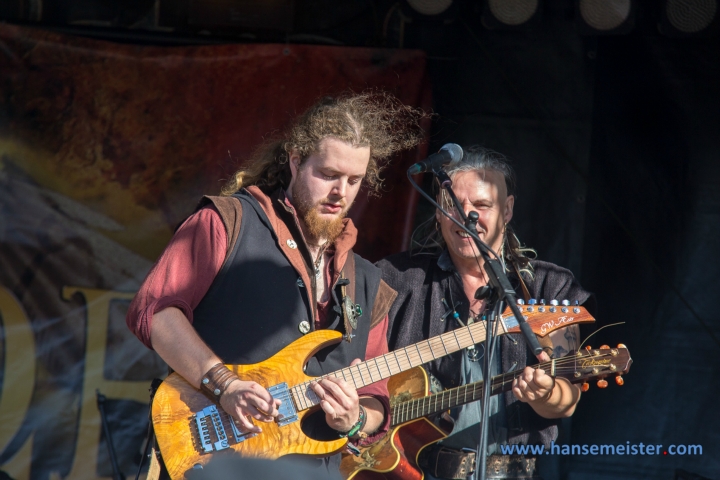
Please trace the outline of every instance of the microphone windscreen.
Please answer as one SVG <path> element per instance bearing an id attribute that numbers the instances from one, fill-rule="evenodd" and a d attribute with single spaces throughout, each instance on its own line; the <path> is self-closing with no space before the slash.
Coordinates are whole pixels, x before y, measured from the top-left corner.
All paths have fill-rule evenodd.
<path id="1" fill-rule="evenodd" d="M 453 165 L 461 161 L 463 157 L 463 151 L 461 147 L 457 144 L 453 143 L 449 143 L 442 146 L 440 150 L 446 151 L 450 154 L 451 160 L 448 166 Z"/>

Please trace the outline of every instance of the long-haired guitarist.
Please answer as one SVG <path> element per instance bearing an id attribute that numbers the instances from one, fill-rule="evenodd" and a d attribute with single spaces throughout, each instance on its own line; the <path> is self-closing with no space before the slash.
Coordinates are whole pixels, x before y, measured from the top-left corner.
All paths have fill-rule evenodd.
<path id="1" fill-rule="evenodd" d="M 347 340 L 319 352 L 307 366 L 306 374 L 317 376 L 349 366 L 356 359 L 368 359 L 387 352 L 387 313 L 396 293 L 381 280 L 380 269 L 351 252 L 358 233 L 351 220 L 344 217 L 364 184 L 370 193 L 380 192 L 380 172 L 386 160 L 399 151 L 413 147 L 422 140 L 421 118 L 425 115 L 389 95 L 375 92 L 322 99 L 298 118 L 283 134 L 264 143 L 227 184 L 221 197 L 204 197 L 198 209 L 181 225 L 144 282 L 127 313 L 128 326 L 146 346 L 155 350 L 175 372 L 219 403 L 244 431 L 260 433 L 264 422 L 275 422 L 281 400 L 275 398 L 260 384 L 240 378 L 223 364 L 250 364 L 263 361 L 302 336 L 316 329 L 334 329 L 342 332 Z M 386 381 L 357 390 L 342 379 L 331 377 L 312 384 L 322 410 L 309 427 L 314 435 L 335 437 L 346 435 L 356 442 L 369 442 L 387 430 L 389 406 Z M 337 471 L 338 458 L 306 459 L 320 468 Z"/>
<path id="2" fill-rule="evenodd" d="M 463 231 L 438 211 L 428 222 L 430 232 L 421 240 L 419 249 L 390 256 L 377 264 L 383 271 L 383 279 L 400 294 L 390 311 L 389 344 L 391 349 L 396 349 L 482 319 L 486 312 L 486 300 L 475 299 L 476 290 L 489 282 L 474 243 Z M 477 230 L 481 239 L 500 255 L 519 298 L 551 301 L 566 299 L 583 303 L 593 298 L 577 282 L 570 271 L 552 264 L 527 258 L 532 249 L 523 248 L 509 224 L 513 215 L 515 182 L 512 168 L 501 154 L 475 146 L 467 149 L 462 161 L 447 168 L 454 190 L 466 213 L 475 210 L 478 214 Z M 488 478 L 538 478 L 534 459 L 498 456 L 500 444 L 548 444 L 557 437 L 559 418 L 571 416 L 580 398 L 580 390 L 563 379 L 555 380 L 544 371 L 525 367 L 537 362 L 520 335 L 504 335 L 492 355 L 491 376 L 522 368 L 524 374 L 516 379 L 511 393 L 490 397 L 489 447 Z M 452 412 L 453 433 L 438 445 L 424 450 L 420 460 L 425 469 L 426 478 L 464 478 L 470 474 L 479 435 L 480 408 L 477 402 Z M 427 365 L 430 373 L 445 389 L 482 380 L 482 356 L 487 354 L 481 344 L 471 349 L 438 359 Z M 571 348 L 577 348 L 577 326 L 555 332 L 540 359 L 549 361 L 548 352 L 560 357 Z M 438 203 L 458 216 L 443 189 L 437 196 Z"/>

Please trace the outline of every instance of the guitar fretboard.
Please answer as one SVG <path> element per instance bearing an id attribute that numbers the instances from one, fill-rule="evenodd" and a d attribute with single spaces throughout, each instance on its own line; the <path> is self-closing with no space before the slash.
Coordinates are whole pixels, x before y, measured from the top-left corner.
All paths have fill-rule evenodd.
<path id="1" fill-rule="evenodd" d="M 598 364 L 600 371 L 596 374 L 618 373 L 625 369 L 629 368 L 629 356 L 627 349 L 619 348 L 600 353 L 588 353 L 580 355 L 570 355 L 536 365 L 532 368 L 542 369 L 552 376 L 565 378 L 574 383 L 595 375 L 586 371 Z M 457 387 L 435 394 L 403 402 L 395 405 L 392 410 L 392 418 L 391 425 L 395 426 L 422 417 L 450 409 L 454 407 L 480 400 L 483 396 L 484 382 L 478 381 L 473 383 Z M 494 376 L 491 380 L 491 395 L 493 395 L 511 390 L 514 379 L 521 375 L 522 369 Z M 609 368 L 611 360 L 616 362 L 616 367 L 625 365 L 625 368 Z"/>
<path id="2" fill-rule="evenodd" d="M 484 341 L 486 337 L 485 323 L 478 322 L 465 327 L 459 328 L 432 338 L 340 370 L 316 379 L 314 381 L 330 376 L 343 379 L 357 389 L 426 363 Z M 310 387 L 312 382 L 308 381 L 297 385 L 290 389 L 298 411 L 304 410 L 319 404 L 321 400 Z M 498 322 L 498 335 L 506 334 L 515 318 Z"/>
<path id="3" fill-rule="evenodd" d="M 461 405 L 473 402 L 482 399 L 484 381 L 479 381 L 420 398 L 403 402 L 394 406 L 392 410 L 392 416 L 391 427 L 422 417 L 446 410 Z M 491 395 L 511 390 L 514 379 L 522 373 L 522 370 L 492 377 L 491 390 Z M 544 368 L 549 366 L 551 362 L 537 365 L 537 368 Z"/>

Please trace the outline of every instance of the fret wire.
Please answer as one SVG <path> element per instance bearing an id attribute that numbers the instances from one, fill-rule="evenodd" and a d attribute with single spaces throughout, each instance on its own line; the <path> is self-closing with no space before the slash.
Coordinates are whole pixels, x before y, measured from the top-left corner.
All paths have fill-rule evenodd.
<path id="1" fill-rule="evenodd" d="M 355 376 L 355 374 L 352 368 L 347 368 L 343 370 L 347 370 L 350 374 L 350 376 L 352 380 L 353 385 L 357 386 L 357 382 Z"/>
<path id="2" fill-rule="evenodd" d="M 416 343 L 415 346 L 416 349 L 418 353 L 419 359 L 421 364 L 425 363 L 423 360 L 421 352 L 419 347 L 420 343 Z"/>
<path id="3" fill-rule="evenodd" d="M 402 368 L 400 364 L 399 360 L 395 351 L 392 352 L 392 353 L 396 361 L 397 366 L 398 368 L 398 372 L 402 371 Z"/>
<path id="4" fill-rule="evenodd" d="M 364 365 L 362 363 L 355 366 L 354 367 L 357 371 L 360 376 L 360 380 L 362 383 L 362 387 L 366 386 L 362 373 L 360 369 L 360 365 Z"/>
<path id="5" fill-rule="evenodd" d="M 371 381 L 370 383 L 374 383 L 376 381 L 374 380 L 373 379 L 372 374 L 370 370 L 369 365 L 366 363 L 365 362 L 366 369 Z M 359 365 L 358 366 L 359 368 Z"/>
<path id="6" fill-rule="evenodd" d="M 380 376 L 380 380 L 391 375 L 390 374 L 389 369 L 387 375 L 383 375 L 383 374 L 377 360 L 377 357 L 376 357 L 372 359 L 374 361 L 377 371 Z"/>
<path id="7" fill-rule="evenodd" d="M 452 332 L 454 336 L 455 340 L 457 344 L 457 350 L 461 350 L 462 348 L 456 333 L 456 330 L 453 330 Z"/>
<path id="8" fill-rule="evenodd" d="M 383 360 L 384 360 L 388 370 L 388 374 L 390 377 L 393 373 L 392 372 L 392 370 L 387 360 L 387 355 L 382 355 Z"/>
<path id="9" fill-rule="evenodd" d="M 434 360 L 437 358 L 434 353 L 434 349 L 430 339 L 428 340 L 426 340 L 427 345 L 433 360 Z M 438 337 L 436 337 L 439 341 L 442 342 L 442 339 Z"/>
<path id="10" fill-rule="evenodd" d="M 402 349 L 405 354 L 407 358 L 408 362 L 408 368 L 410 368 L 413 364 L 411 359 L 409 355 L 409 348 L 405 347 L 407 348 Z"/>

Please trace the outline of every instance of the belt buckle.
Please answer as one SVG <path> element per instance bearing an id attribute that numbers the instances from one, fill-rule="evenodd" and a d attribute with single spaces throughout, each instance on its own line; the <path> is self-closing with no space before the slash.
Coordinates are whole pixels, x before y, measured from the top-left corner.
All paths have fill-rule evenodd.
<path id="1" fill-rule="evenodd" d="M 477 454 L 476 450 L 471 448 L 463 447 L 460 451 L 465 454 L 466 454 L 462 460 L 462 464 L 465 470 L 464 472 L 461 469 L 461 473 L 464 473 L 468 477 L 474 473 L 476 466 Z"/>

